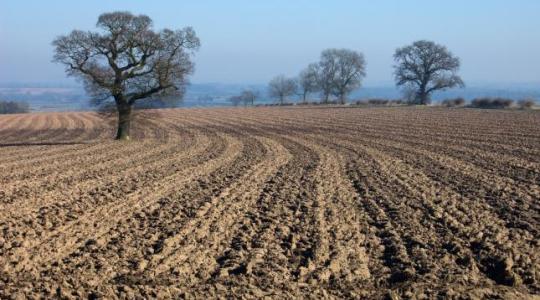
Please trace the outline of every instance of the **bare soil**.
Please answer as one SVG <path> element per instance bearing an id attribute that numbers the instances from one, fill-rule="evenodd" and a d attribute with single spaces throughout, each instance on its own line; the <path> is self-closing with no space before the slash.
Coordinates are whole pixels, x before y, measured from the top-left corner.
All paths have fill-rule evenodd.
<path id="1" fill-rule="evenodd" d="M 0 298 L 36 297 L 51 298 L 217 298 L 383 298 L 533 299 L 540 295 L 540 113 L 532 111 L 511 111 L 421 108 L 286 108 L 157 110 L 137 113 L 132 142 L 113 142 L 114 126 L 93 113 L 52 113 L 0 116 Z"/>

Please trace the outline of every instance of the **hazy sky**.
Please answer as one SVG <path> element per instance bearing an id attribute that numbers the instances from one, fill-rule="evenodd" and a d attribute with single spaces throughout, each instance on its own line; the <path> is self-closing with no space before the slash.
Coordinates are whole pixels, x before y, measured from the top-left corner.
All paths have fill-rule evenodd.
<path id="1" fill-rule="evenodd" d="M 540 82 L 540 0 L 457 0 L 449 1 L 415 0 L 347 1 L 341 0 L 287 0 L 259 1 L 253 0 L 133 1 L 94 0 L 90 1 L 56 0 L 0 0 L 0 82 L 53 82 L 66 80 L 62 66 L 51 63 L 52 53 L 51 41 L 58 35 L 68 33 L 74 29 L 93 30 L 99 14 L 116 10 L 126 10 L 136 14 L 146 14 L 152 18 L 156 29 L 193 26 L 201 40 L 202 46 L 195 58 L 196 70 L 191 82 L 265 83 L 276 74 L 296 75 L 306 64 L 318 60 L 321 50 L 328 48 L 349 48 L 363 52 L 368 62 L 365 86 L 392 82 L 392 55 L 395 49 L 418 39 L 429 39 L 445 45 L 462 60 L 461 75 L 466 82 Z"/>

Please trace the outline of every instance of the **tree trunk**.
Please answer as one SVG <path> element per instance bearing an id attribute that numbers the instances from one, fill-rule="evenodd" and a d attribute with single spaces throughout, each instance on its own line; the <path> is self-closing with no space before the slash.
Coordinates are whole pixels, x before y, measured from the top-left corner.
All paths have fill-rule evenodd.
<path id="1" fill-rule="evenodd" d="M 340 104 L 344 105 L 346 102 L 346 98 L 345 93 L 341 93 L 339 98 L 340 100 Z"/>
<path id="2" fill-rule="evenodd" d="M 326 93 L 324 93 L 324 98 L 323 103 L 328 104 L 329 100 L 329 93 L 324 92 Z"/>
<path id="3" fill-rule="evenodd" d="M 424 91 L 420 91 L 418 94 L 418 101 L 420 105 L 425 105 L 429 104 L 429 94 Z"/>
<path id="4" fill-rule="evenodd" d="M 130 131 L 131 113 L 132 109 L 131 105 L 127 104 L 119 104 L 117 105 L 118 113 L 118 127 L 117 131 L 116 140 L 130 140 Z"/>
<path id="5" fill-rule="evenodd" d="M 426 80 L 426 82 L 421 84 L 418 91 L 417 96 L 417 100 L 418 104 L 423 105 L 424 105 L 428 104 L 429 100 L 429 96 L 426 90 L 427 82 Z"/>

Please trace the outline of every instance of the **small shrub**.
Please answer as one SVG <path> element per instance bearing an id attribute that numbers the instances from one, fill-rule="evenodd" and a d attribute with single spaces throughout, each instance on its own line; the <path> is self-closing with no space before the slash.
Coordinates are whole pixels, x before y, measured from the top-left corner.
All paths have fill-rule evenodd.
<path id="1" fill-rule="evenodd" d="M 394 99 L 396 100 L 391 100 L 390 103 L 396 105 L 402 105 L 406 104 L 406 101 L 405 101 L 401 99 Z"/>
<path id="2" fill-rule="evenodd" d="M 365 106 L 399 106 L 407 104 L 407 101 L 400 99 L 389 99 L 375 98 L 371 98 L 373 99 L 361 100 L 357 100 L 353 103 L 354 105 Z"/>
<path id="3" fill-rule="evenodd" d="M 326 105 L 337 105 L 341 103 L 337 100 L 329 100 L 327 101 L 321 101 L 321 104 Z"/>
<path id="4" fill-rule="evenodd" d="M 365 105 L 367 104 L 366 101 L 362 100 L 357 100 L 352 103 L 355 105 Z"/>
<path id="5" fill-rule="evenodd" d="M 465 99 L 464 99 L 460 97 L 458 98 L 450 99 L 446 99 L 441 102 L 441 105 L 448 107 L 457 107 L 465 105 Z"/>
<path id="6" fill-rule="evenodd" d="M 320 103 L 321 102 L 313 101 L 306 101 L 304 102 L 299 102 L 295 105 L 302 106 L 306 106 L 319 105 Z"/>
<path id="7" fill-rule="evenodd" d="M 518 105 L 520 109 L 531 109 L 535 105 L 535 101 L 531 99 L 523 99 L 518 102 Z"/>
<path id="8" fill-rule="evenodd" d="M 24 113 L 28 113 L 30 110 L 29 104 L 24 102 L 6 101 L 0 101 L 0 114 L 9 114 Z"/>
<path id="9" fill-rule="evenodd" d="M 503 98 L 477 98 L 471 101 L 471 107 L 477 108 L 494 109 L 503 109 L 508 108 L 512 106 L 515 100 Z"/>
<path id="10" fill-rule="evenodd" d="M 368 99 L 367 102 L 368 104 L 375 105 L 388 105 L 390 101 L 391 100 L 385 99 L 379 99 L 376 98 L 372 99 Z"/>

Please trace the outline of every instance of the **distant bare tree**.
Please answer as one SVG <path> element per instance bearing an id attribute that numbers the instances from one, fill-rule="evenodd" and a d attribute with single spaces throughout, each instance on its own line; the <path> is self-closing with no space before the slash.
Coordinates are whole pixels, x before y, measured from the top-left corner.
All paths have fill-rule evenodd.
<path id="1" fill-rule="evenodd" d="M 236 96 L 232 96 L 228 98 L 228 101 L 231 102 L 232 105 L 236 107 L 237 106 L 243 101 L 241 96 L 239 95 L 234 95 Z"/>
<path id="2" fill-rule="evenodd" d="M 213 102 L 214 99 L 215 98 L 210 95 L 206 94 L 207 95 L 202 95 L 197 98 L 197 102 L 202 105 L 206 105 L 212 102 Z"/>
<path id="3" fill-rule="evenodd" d="M 334 82 L 336 75 L 337 71 L 337 67 L 334 60 L 325 58 L 321 55 L 321 60 L 319 63 L 319 67 L 318 78 L 319 82 L 318 84 L 321 91 L 322 97 L 322 103 L 328 103 L 333 92 L 334 86 Z"/>
<path id="4" fill-rule="evenodd" d="M 182 97 L 187 83 L 187 76 L 193 72 L 194 66 L 190 59 L 194 50 L 198 49 L 200 43 L 193 29 L 189 27 L 176 31 L 165 29 L 158 32 L 153 31 L 151 18 L 144 15 L 135 16 L 128 12 L 114 12 L 101 14 L 96 25 L 102 32 L 90 32 L 75 30 L 66 36 L 61 36 L 54 40 L 55 52 L 54 61 L 64 64 L 68 75 L 81 79 L 87 91 L 92 97 L 94 104 L 99 105 L 113 101 L 118 112 L 118 127 L 116 139 L 129 140 L 132 107 L 137 100 L 159 98 L 169 96 Z"/>
<path id="5" fill-rule="evenodd" d="M 259 97 L 259 93 L 257 91 L 249 90 L 244 90 L 241 94 L 240 96 L 246 107 L 249 103 L 249 105 L 253 106 L 255 102 L 255 100 Z"/>
<path id="6" fill-rule="evenodd" d="M 272 97 L 277 98 L 280 104 L 284 104 L 287 98 L 288 97 L 295 94 L 297 90 L 297 84 L 295 80 L 291 78 L 286 78 L 283 74 L 272 79 L 269 83 L 269 95 Z"/>
<path id="7" fill-rule="evenodd" d="M 13 101 L 4 101 L 0 100 L 0 114 L 11 114 L 26 113 L 30 112 L 30 108 L 29 104 L 25 102 Z"/>
<path id="8" fill-rule="evenodd" d="M 308 94 L 316 92 L 320 90 L 319 79 L 319 67 L 317 63 L 312 63 L 304 70 L 300 73 L 298 81 L 301 92 L 302 98 L 302 102 L 306 103 Z"/>
<path id="9" fill-rule="evenodd" d="M 464 84 L 461 78 L 456 74 L 460 66 L 459 58 L 455 57 L 447 48 L 430 41 L 421 40 L 415 42 L 411 45 L 402 48 L 398 48 L 394 54 L 394 58 L 397 64 L 394 66 L 396 85 L 401 86 L 415 90 L 415 102 L 419 104 L 429 104 L 431 93 L 437 90 L 443 90 L 454 87 L 463 87 Z"/>
<path id="10" fill-rule="evenodd" d="M 328 49 L 322 52 L 319 64 L 319 83 L 323 96 L 323 101 L 327 103 L 331 94 L 335 96 L 340 100 L 340 103 L 344 104 L 349 93 L 360 86 L 362 79 L 366 76 L 365 67 L 366 63 L 362 54 L 353 50 L 343 49 Z"/>
<path id="11" fill-rule="evenodd" d="M 256 100 L 259 96 L 259 92 L 248 89 L 245 89 L 247 90 L 243 90 L 241 94 L 232 96 L 227 99 L 234 105 L 232 106 L 237 106 L 241 103 L 245 104 L 244 105 L 244 106 L 251 105 L 253 106 Z"/>

